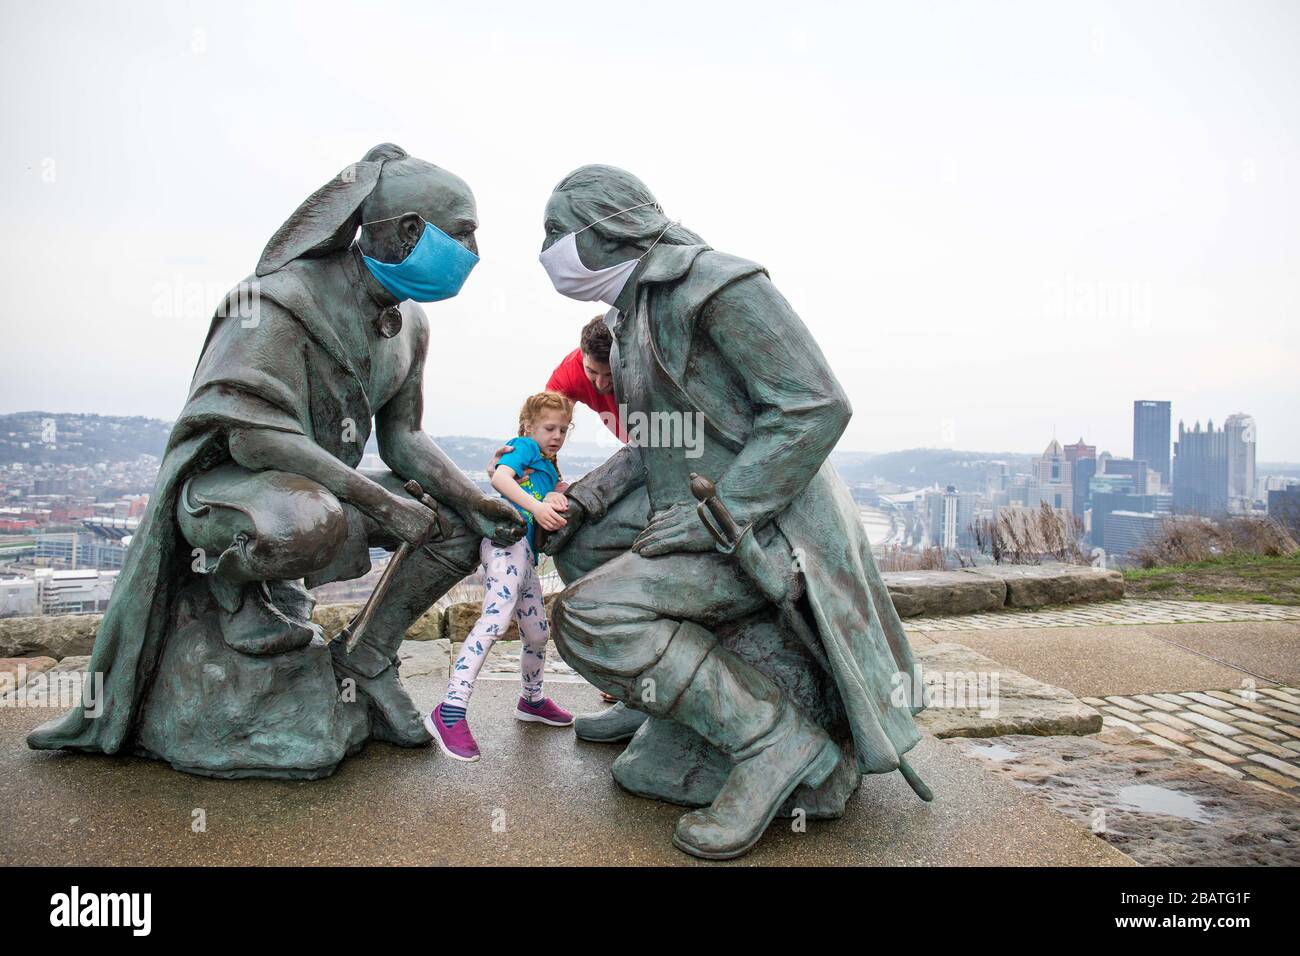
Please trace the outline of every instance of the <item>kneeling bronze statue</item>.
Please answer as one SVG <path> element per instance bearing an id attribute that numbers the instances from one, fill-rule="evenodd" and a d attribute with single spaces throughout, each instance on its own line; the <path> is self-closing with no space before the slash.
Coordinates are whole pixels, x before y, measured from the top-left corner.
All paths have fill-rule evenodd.
<path id="1" fill-rule="evenodd" d="M 922 800 L 932 796 L 903 755 L 921 739 L 912 717 L 922 705 L 911 696 L 916 666 L 901 622 L 876 567 L 857 507 L 827 458 L 851 418 L 849 401 L 808 330 L 759 265 L 713 250 L 697 235 L 668 219 L 642 181 L 619 168 L 584 166 L 561 181 L 546 204 L 542 261 L 560 293 L 612 306 L 610 368 L 629 444 L 568 490 L 567 524 L 545 544 L 567 584 L 555 607 L 554 641 L 567 663 L 620 702 L 600 716 L 579 718 L 575 730 L 585 740 L 629 743 L 612 768 L 616 780 L 631 792 L 696 808 L 678 821 L 673 843 L 694 856 L 722 860 L 748 852 L 778 813 L 838 817 L 864 774 L 900 771 Z"/>

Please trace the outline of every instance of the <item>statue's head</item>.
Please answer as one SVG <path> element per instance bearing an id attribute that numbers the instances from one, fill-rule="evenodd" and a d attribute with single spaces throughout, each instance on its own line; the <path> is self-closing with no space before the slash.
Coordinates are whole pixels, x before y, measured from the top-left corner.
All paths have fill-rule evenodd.
<path id="1" fill-rule="evenodd" d="M 543 252 L 570 232 L 575 233 L 579 257 L 587 268 L 598 271 L 640 256 L 658 239 L 659 243 L 690 245 L 704 243 L 700 236 L 667 219 L 649 188 L 640 179 L 625 170 L 607 165 L 594 164 L 581 167 L 568 175 L 555 188 L 545 208 Z"/>
<path id="2" fill-rule="evenodd" d="M 477 209 L 471 189 L 460 177 L 407 153 L 393 144 L 382 144 L 371 149 L 361 161 L 348 166 L 301 204 L 270 240 L 257 267 L 257 275 L 270 274 L 296 258 L 320 257 L 347 249 L 364 222 L 359 241 L 364 253 L 382 262 L 400 262 L 420 240 L 426 220 L 476 254 Z"/>

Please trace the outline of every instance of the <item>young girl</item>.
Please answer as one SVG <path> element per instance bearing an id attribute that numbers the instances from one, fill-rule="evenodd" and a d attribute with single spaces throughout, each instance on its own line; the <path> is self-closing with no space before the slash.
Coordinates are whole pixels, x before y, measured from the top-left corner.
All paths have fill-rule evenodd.
<path id="1" fill-rule="evenodd" d="M 425 719 L 425 725 L 443 752 L 457 761 L 478 761 L 480 752 L 467 724 L 466 711 L 480 669 L 493 644 L 508 629 L 512 616 L 518 623 L 523 643 L 521 666 L 523 692 L 516 708 L 516 719 L 556 726 L 571 726 L 574 716 L 543 696 L 542 688 L 548 630 L 540 581 L 535 570 L 536 525 L 553 532 L 564 526 L 567 503 L 555 457 L 567 436 L 572 417 L 573 401 L 549 390 L 527 398 L 519 415 L 519 437 L 507 441 L 513 450 L 502 457 L 492 476 L 492 486 L 519 510 L 527 525 L 526 534 L 514 545 L 502 549 L 486 538 L 480 543 L 486 591 L 481 615 L 466 639 L 450 675 L 445 698 Z"/>

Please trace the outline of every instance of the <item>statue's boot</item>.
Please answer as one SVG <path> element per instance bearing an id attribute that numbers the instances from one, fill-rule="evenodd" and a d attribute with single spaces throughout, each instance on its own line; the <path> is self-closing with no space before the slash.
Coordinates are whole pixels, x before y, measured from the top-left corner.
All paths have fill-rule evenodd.
<path id="1" fill-rule="evenodd" d="M 232 649 L 248 655 L 261 656 L 284 653 L 304 648 L 322 631 L 310 621 L 311 606 L 315 603 L 309 597 L 305 615 L 301 613 L 298 600 L 284 601 L 293 585 L 289 582 L 251 582 L 231 585 L 215 574 L 208 577 L 210 590 L 220 607 L 217 616 L 223 641 Z"/>
<path id="2" fill-rule="evenodd" d="M 398 632 L 397 640 L 376 633 L 373 618 L 367 632 L 349 654 L 346 649 L 346 641 L 341 637 L 330 644 L 335 674 L 340 681 L 350 679 L 368 704 L 371 720 L 371 737 L 401 746 L 412 747 L 427 745 L 431 740 L 420 714 L 400 680 L 397 650 L 403 632 Z"/>
<path id="3" fill-rule="evenodd" d="M 422 717 L 400 680 L 398 650 L 407 630 L 451 584 L 463 578 L 466 571 L 433 554 L 425 547 L 411 551 L 395 575 L 383 600 L 377 608 L 360 640 L 349 654 L 344 638 L 336 639 L 330 644 L 336 676 L 341 679 L 352 678 L 357 688 L 368 700 L 372 722 L 372 737 L 401 746 L 412 747 L 428 745 L 432 739 L 425 728 Z"/>
<path id="4" fill-rule="evenodd" d="M 839 749 L 823 730 L 797 710 L 769 677 L 717 642 L 707 630 L 694 622 L 663 622 L 677 627 L 660 659 L 636 679 L 651 715 L 669 717 L 692 728 L 730 758 L 734 767 L 711 806 L 682 816 L 677 825 L 672 842 L 686 853 L 706 859 L 728 859 L 742 855 L 757 843 L 785 800 L 801 785 L 818 788 L 834 770 L 840 759 Z"/>
<path id="5" fill-rule="evenodd" d="M 615 743 L 629 740 L 646 720 L 648 715 L 628 707 L 621 701 L 601 712 L 578 716 L 574 721 L 575 735 L 585 741 L 601 743 Z"/>

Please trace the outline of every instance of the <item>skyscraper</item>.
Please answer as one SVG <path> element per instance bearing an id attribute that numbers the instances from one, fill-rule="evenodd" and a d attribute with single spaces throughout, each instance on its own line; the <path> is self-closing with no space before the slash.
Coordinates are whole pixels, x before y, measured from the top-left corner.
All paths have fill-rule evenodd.
<path id="1" fill-rule="evenodd" d="M 1237 412 L 1226 419 L 1223 429 L 1227 436 L 1228 476 L 1228 510 L 1238 513 L 1249 513 L 1253 508 L 1255 496 L 1255 472 L 1256 426 L 1252 416 Z"/>
<path id="2" fill-rule="evenodd" d="M 1162 485 L 1167 488 L 1171 482 L 1170 451 L 1171 429 L 1171 403 L 1166 401 L 1136 400 L 1134 404 L 1133 449 L 1132 459 L 1147 462 L 1152 469 L 1160 473 Z"/>
<path id="3" fill-rule="evenodd" d="M 1211 419 L 1203 432 L 1198 421 L 1193 430 L 1186 430 L 1180 420 L 1173 472 L 1173 505 L 1176 514 L 1194 514 L 1210 517 L 1220 516 L 1228 510 L 1228 441 L 1226 430 L 1216 431 Z"/>
<path id="4" fill-rule="evenodd" d="M 1077 444 L 1064 446 L 1064 451 L 1067 462 L 1072 465 L 1081 459 L 1086 458 L 1096 460 L 1096 446 L 1086 445 L 1081 436 Z"/>
<path id="5" fill-rule="evenodd" d="M 1105 548 L 1112 557 L 1126 557 L 1159 536 L 1168 518 L 1154 513 L 1116 510 L 1108 513 L 1105 519 Z"/>
<path id="6" fill-rule="evenodd" d="M 1081 436 L 1075 445 L 1064 446 L 1064 452 L 1069 468 L 1072 487 L 1072 513 L 1082 519 L 1088 504 L 1089 481 L 1096 472 L 1097 465 L 1096 456 L 1096 446 L 1086 445 Z"/>
<path id="7" fill-rule="evenodd" d="M 1072 470 L 1065 458 L 1065 450 L 1054 437 L 1041 457 L 1032 461 L 1033 474 L 1029 486 L 1026 504 L 1030 507 L 1037 507 L 1044 502 L 1055 509 L 1073 512 Z"/>
<path id="8" fill-rule="evenodd" d="M 1133 477 L 1133 487 L 1134 493 L 1144 495 L 1149 493 L 1153 489 L 1149 489 L 1148 474 L 1151 470 L 1145 460 L 1137 461 L 1130 459 L 1120 459 L 1112 458 L 1106 462 L 1105 475 L 1127 475 Z"/>
<path id="9" fill-rule="evenodd" d="M 1097 461 L 1092 457 L 1076 459 L 1072 467 L 1072 509 L 1075 516 L 1082 518 L 1091 504 L 1089 497 L 1090 483 L 1096 472 Z"/>
<path id="10" fill-rule="evenodd" d="M 929 545 L 951 551 L 960 547 L 969 546 L 973 537 L 971 529 L 979 496 L 973 493 L 959 493 L 954 485 L 948 485 L 943 493 L 927 491 L 925 503 L 928 520 Z"/>

